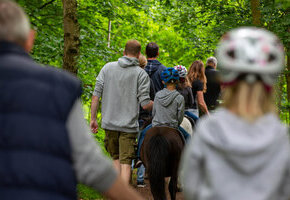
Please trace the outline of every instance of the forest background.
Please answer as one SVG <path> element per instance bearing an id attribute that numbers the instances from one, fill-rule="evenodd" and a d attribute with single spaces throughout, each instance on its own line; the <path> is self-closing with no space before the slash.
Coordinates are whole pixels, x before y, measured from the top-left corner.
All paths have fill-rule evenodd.
<path id="1" fill-rule="evenodd" d="M 277 34 L 284 44 L 286 53 L 285 62 L 287 66 L 281 75 L 277 84 L 276 100 L 281 118 L 285 123 L 290 124 L 290 19 L 290 0 L 284 0 L 151 0 L 20 0 L 16 0 L 26 11 L 31 21 L 33 27 L 37 32 L 37 36 L 32 54 L 33 58 L 40 63 L 66 69 L 77 75 L 83 82 L 83 90 L 82 100 L 86 119 L 90 120 L 90 105 L 96 77 L 105 63 L 115 61 L 122 56 L 126 40 L 135 39 L 141 42 L 143 55 L 146 44 L 153 41 L 159 45 L 160 51 L 159 61 L 169 68 L 177 65 L 183 65 L 188 68 L 194 60 L 201 60 L 205 62 L 207 57 L 214 56 L 214 51 L 221 36 L 230 29 L 242 26 L 256 26 L 263 27 Z M 99 196 L 83 186 L 79 186 L 80 198 L 87 199 L 95 199 Z M 103 147 L 104 133 L 101 129 L 95 137 Z M 99 112 L 98 120 L 102 119 Z"/>

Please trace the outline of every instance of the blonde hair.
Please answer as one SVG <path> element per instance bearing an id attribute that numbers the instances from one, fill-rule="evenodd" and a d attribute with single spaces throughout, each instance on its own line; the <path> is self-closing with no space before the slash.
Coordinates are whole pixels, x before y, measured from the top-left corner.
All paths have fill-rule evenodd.
<path id="1" fill-rule="evenodd" d="M 243 80 L 242 80 L 231 86 L 226 87 L 223 92 L 223 106 L 228 109 L 232 111 L 237 115 L 245 119 L 250 122 L 254 121 L 267 113 L 277 113 L 276 107 L 274 101 L 274 96 L 272 91 L 266 91 L 264 84 L 260 81 L 250 84 Z"/>
<path id="2" fill-rule="evenodd" d="M 195 80 L 201 80 L 199 81 L 203 82 L 203 92 L 205 93 L 207 89 L 206 85 L 207 81 L 205 74 L 204 68 L 204 64 L 203 63 L 201 60 L 197 60 L 192 63 L 188 71 L 188 72 L 187 76 L 190 83 L 191 83 Z"/>
<path id="3" fill-rule="evenodd" d="M 12 1 L 2 0 L 0 0 L 0 40 L 8 41 L 17 43 L 21 45 L 25 44 L 28 38 L 30 30 L 30 25 L 29 20 L 22 8 Z"/>
<path id="4" fill-rule="evenodd" d="M 139 63 L 140 67 L 144 69 L 147 64 L 147 60 L 145 56 L 142 54 L 139 56 Z"/>

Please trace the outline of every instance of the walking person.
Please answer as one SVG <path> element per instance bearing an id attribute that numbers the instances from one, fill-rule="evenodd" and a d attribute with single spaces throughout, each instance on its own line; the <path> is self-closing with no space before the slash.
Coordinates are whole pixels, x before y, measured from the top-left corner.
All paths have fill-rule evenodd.
<path id="1" fill-rule="evenodd" d="M 218 71 L 216 70 L 217 64 L 217 59 L 214 57 L 209 57 L 206 62 L 205 74 L 207 81 L 206 85 L 207 89 L 205 93 L 204 94 L 204 99 L 208 109 L 210 112 L 216 109 L 219 104 L 218 100 L 220 96 L 221 91 L 221 87 L 218 75 Z"/>
<path id="2" fill-rule="evenodd" d="M 0 0 L 0 120 L 0 200 L 21 200 L 25 199 L 34 200 L 77 200 L 77 190 L 76 186 L 78 182 L 88 185 L 100 192 L 110 199 L 143 199 L 122 180 L 113 167 L 112 162 L 104 156 L 92 137 L 83 116 L 80 98 L 82 88 L 79 80 L 68 73 L 49 67 L 44 67 L 34 62 L 28 53 L 32 49 L 34 40 L 34 31 L 30 30 L 29 20 L 22 8 L 12 1 Z"/>
<path id="3" fill-rule="evenodd" d="M 149 76 L 152 80 L 153 81 L 154 89 L 156 93 L 164 88 L 164 84 L 162 82 L 161 77 L 161 73 L 166 67 L 160 63 L 157 59 L 159 55 L 159 47 L 156 43 L 152 42 L 151 42 L 147 44 L 146 49 L 147 63 L 148 61 L 146 68 L 145 66 L 145 71 L 147 72 Z"/>
<path id="4" fill-rule="evenodd" d="M 179 75 L 179 82 L 177 87 L 177 91 L 184 97 L 185 105 L 185 115 L 186 115 L 196 122 L 198 119 L 198 117 L 191 112 L 189 111 L 192 109 L 194 109 L 194 100 L 191 86 L 187 77 L 187 70 L 184 66 L 180 65 L 178 65 L 173 68 L 178 71 Z"/>
<path id="5" fill-rule="evenodd" d="M 189 111 L 198 117 L 200 116 L 199 113 L 199 107 L 203 113 L 208 114 L 209 114 L 207 106 L 204 100 L 204 93 L 205 93 L 207 89 L 206 85 L 207 81 L 204 70 L 204 65 L 202 61 L 201 60 L 197 60 L 192 63 L 189 69 L 187 77 L 189 81 L 191 84 L 193 96 L 195 101 L 194 100 L 193 108 L 191 109 L 189 109 Z"/>
<path id="6" fill-rule="evenodd" d="M 121 173 L 121 177 L 128 183 L 129 183 L 131 172 L 131 166 L 132 160 L 135 156 L 134 145 L 139 128 L 138 120 L 139 110 L 139 105 L 141 105 L 143 109 L 148 110 L 152 109 L 153 103 L 150 99 L 149 93 L 150 89 L 150 81 L 149 77 L 145 71 L 139 67 L 139 63 L 138 59 L 140 54 L 141 46 L 139 42 L 135 40 L 129 40 L 126 44 L 123 57 L 119 58 L 118 61 L 107 63 L 101 70 L 97 77 L 92 99 L 91 110 L 91 120 L 90 124 L 92 131 L 96 133 L 98 129 L 97 118 L 97 113 L 100 97 L 102 97 L 102 128 L 105 129 L 105 147 L 113 159 L 114 164 L 117 170 Z"/>
<path id="7" fill-rule="evenodd" d="M 181 175 L 184 188 L 185 200 L 206 200 L 211 199 L 234 200 L 243 200 L 247 199 L 256 200 L 288 200 L 290 196 L 290 155 L 289 130 L 281 123 L 276 111 L 276 107 L 273 99 L 274 85 L 279 73 L 283 70 L 285 57 L 283 51 L 283 47 L 278 38 L 270 32 L 263 29 L 245 27 L 229 31 L 222 39 L 217 49 L 217 56 L 222 77 L 225 87 L 223 97 L 223 106 L 210 116 L 200 120 L 191 143 L 186 147 L 181 164 Z"/>
<path id="8" fill-rule="evenodd" d="M 136 159 L 134 165 L 134 167 L 140 166 L 137 169 L 137 180 L 136 178 L 137 183 L 137 187 L 143 188 L 147 186 L 146 185 L 144 181 L 145 169 L 145 167 L 142 163 L 141 165 L 141 161 L 140 161 Z M 146 123 L 146 121 L 151 120 L 152 116 L 152 112 L 150 111 L 144 110 L 140 105 L 139 120 L 138 118 L 139 124 L 139 128 L 140 128 L 138 136 L 138 139 L 141 132 L 145 127 L 144 128 L 144 123 Z M 139 59 L 139 63 L 141 68 L 144 69 L 147 64 L 147 60 L 145 56 L 144 55 L 140 55 Z M 154 100 L 155 92 L 152 79 L 150 79 L 150 99 L 153 100 Z M 139 161 L 139 163 L 137 162 Z"/>
<path id="9" fill-rule="evenodd" d="M 154 101 L 155 95 L 156 93 L 164 88 L 164 84 L 162 82 L 161 75 L 162 71 L 166 69 L 166 67 L 160 63 L 157 59 L 159 55 L 159 46 L 154 42 L 149 42 L 146 47 L 147 65 L 146 64 L 145 70 L 149 76 L 151 81 L 150 84 L 154 93 L 154 95 L 150 95 L 150 99 Z M 136 169 L 137 168 L 141 166 L 142 162 L 140 159 L 139 151 L 141 146 L 141 142 L 139 141 L 143 141 L 143 137 L 148 129 L 144 128 L 141 132 L 138 138 L 138 143 L 137 160 L 135 164 Z M 152 121 L 152 113 L 150 113 L 150 115 L 148 119 L 150 118 Z M 149 94 L 153 94 L 152 92 Z M 140 138 L 141 135 L 141 140 Z"/>

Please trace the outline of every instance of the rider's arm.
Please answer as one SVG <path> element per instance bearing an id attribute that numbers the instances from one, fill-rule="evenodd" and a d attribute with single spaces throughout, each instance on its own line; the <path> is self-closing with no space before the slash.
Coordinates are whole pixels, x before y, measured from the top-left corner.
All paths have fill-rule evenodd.
<path id="1" fill-rule="evenodd" d="M 120 177 L 117 173 L 113 166 L 111 161 L 106 157 L 102 153 L 99 147 L 96 143 L 94 139 L 89 133 L 90 132 L 86 123 L 83 117 L 82 108 L 80 100 L 77 100 L 74 105 L 71 111 L 67 121 L 66 125 L 68 132 L 71 148 L 73 162 L 73 166 L 75 170 L 78 181 L 82 183 L 92 187 L 96 190 L 102 193 L 106 196 L 111 199 L 141 199 L 141 197 L 126 184 L 122 181 Z"/>

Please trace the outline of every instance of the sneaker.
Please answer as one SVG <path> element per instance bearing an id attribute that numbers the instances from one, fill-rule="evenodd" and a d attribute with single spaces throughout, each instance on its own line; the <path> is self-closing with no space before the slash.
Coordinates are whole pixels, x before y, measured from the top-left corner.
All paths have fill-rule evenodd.
<path id="1" fill-rule="evenodd" d="M 142 161 L 139 159 L 138 159 L 134 166 L 134 168 L 138 168 L 142 165 Z"/>
<path id="2" fill-rule="evenodd" d="M 146 187 L 146 185 L 143 181 L 141 182 L 137 182 L 137 187 L 142 188 Z"/>

